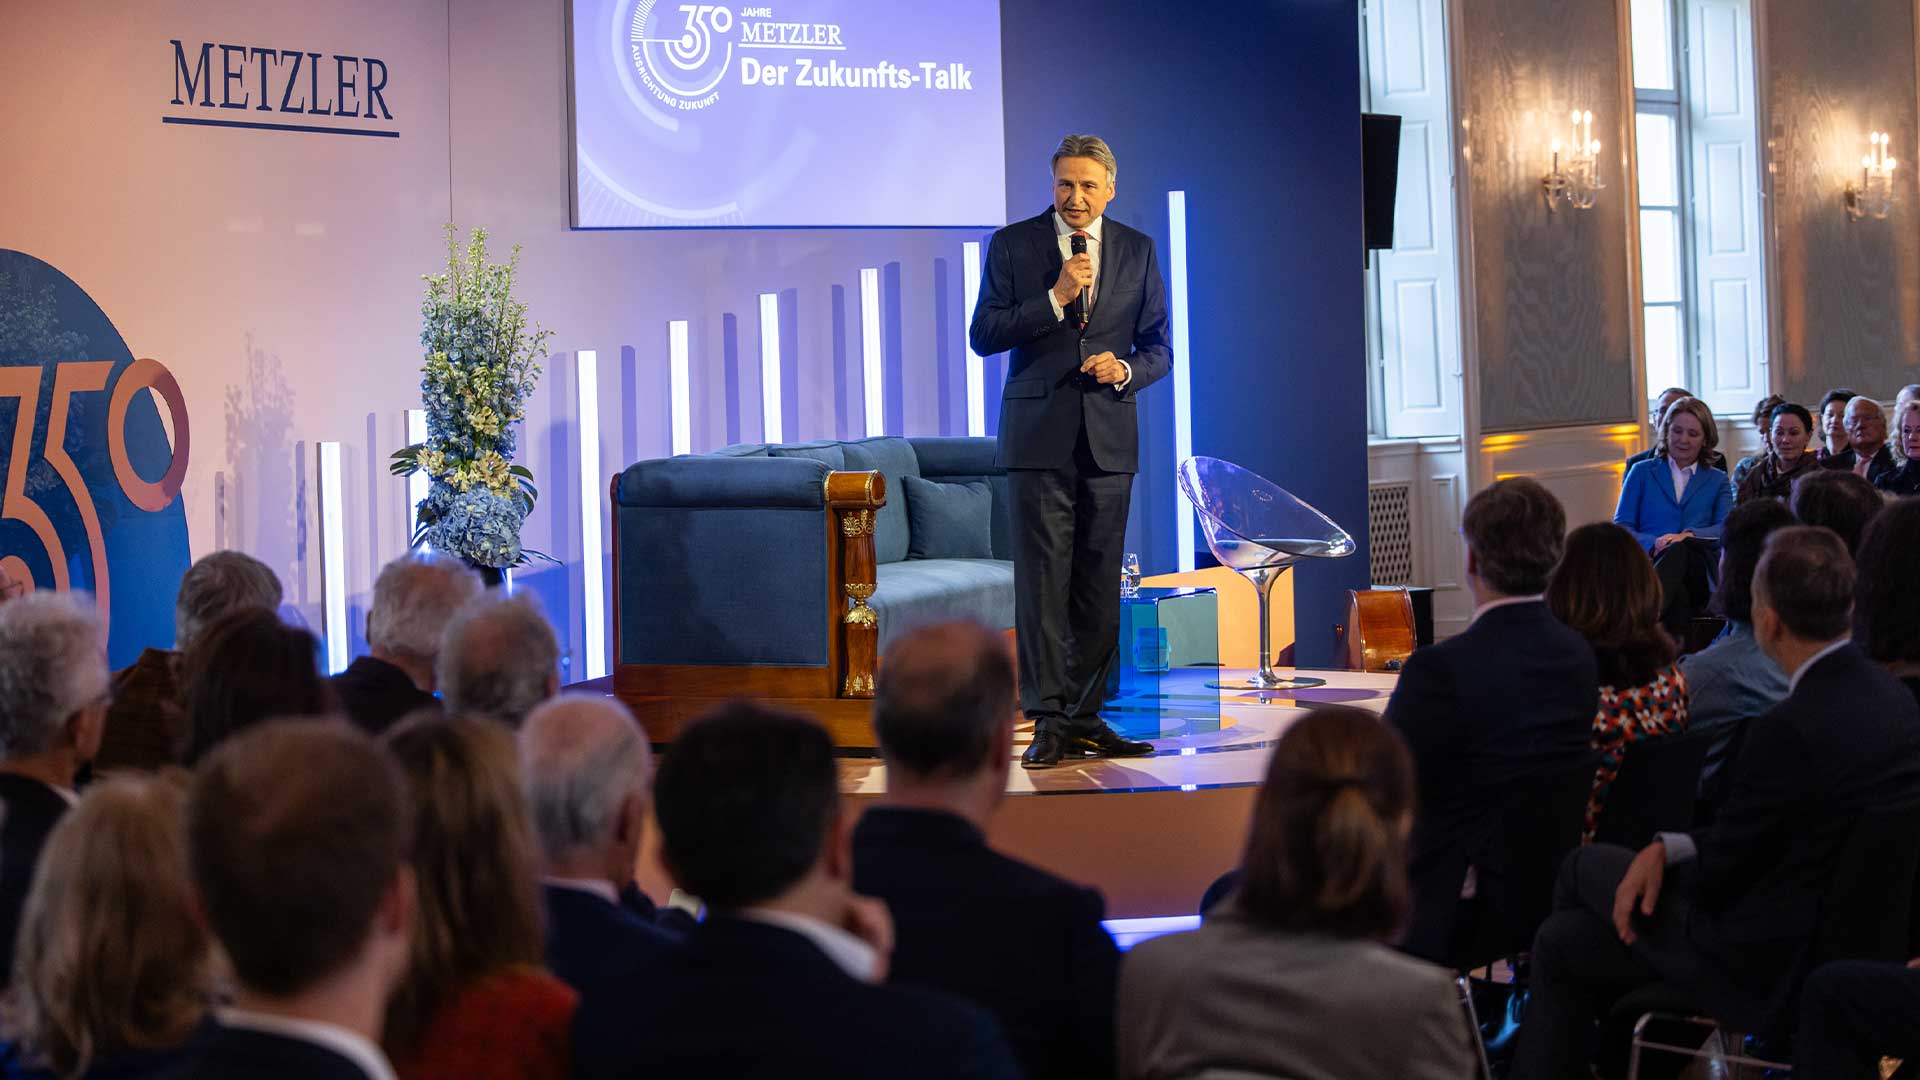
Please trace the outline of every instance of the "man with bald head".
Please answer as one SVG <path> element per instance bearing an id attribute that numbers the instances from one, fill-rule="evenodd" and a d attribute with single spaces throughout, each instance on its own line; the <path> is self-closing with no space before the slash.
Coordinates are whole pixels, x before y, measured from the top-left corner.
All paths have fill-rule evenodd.
<path id="1" fill-rule="evenodd" d="M 630 885 L 649 813 L 651 756 L 645 736 L 623 706 L 607 698 L 582 694 L 558 697 L 531 711 L 520 731 L 522 781 L 542 852 L 549 969 L 583 993 L 596 984 L 615 992 L 631 980 L 651 977 L 674 944 L 673 938 L 621 903 L 621 891 Z"/>
<path id="2" fill-rule="evenodd" d="M 1863 395 L 1851 398 L 1845 405 L 1844 422 L 1849 441 L 1848 448 L 1821 460 L 1825 468 L 1849 470 L 1875 484 L 1897 466 L 1888 439 L 1888 425 L 1884 411 L 1877 401 Z"/>
<path id="3" fill-rule="evenodd" d="M 995 852 L 986 844 L 986 831 L 1005 794 L 1012 760 L 1017 693 L 1012 659 L 1004 637 L 972 623 L 951 623 L 917 630 L 891 646 L 877 676 L 873 721 L 887 774 L 887 795 L 861 818 L 853 836 L 855 891 L 887 901 L 896 927 L 891 977 L 967 997 L 997 1014 L 1029 1078 L 1112 1075 L 1113 1019 L 1118 953 L 1101 923 L 1105 906 L 1100 894 Z"/>
<path id="4" fill-rule="evenodd" d="M 555 634 L 530 593 L 508 597 L 484 593 L 465 604 L 446 627 L 435 667 L 440 689 L 448 712 L 484 714 L 516 728 L 535 707 L 559 692 L 558 645 Z"/>

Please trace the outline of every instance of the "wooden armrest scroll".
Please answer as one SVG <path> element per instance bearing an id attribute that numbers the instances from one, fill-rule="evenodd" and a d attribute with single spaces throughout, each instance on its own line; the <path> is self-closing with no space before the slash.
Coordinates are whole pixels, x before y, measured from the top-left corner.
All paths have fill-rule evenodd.
<path id="1" fill-rule="evenodd" d="M 886 504 L 885 477 L 877 471 L 829 473 L 826 480 L 826 501 L 835 525 L 833 538 L 838 544 L 837 576 L 839 588 L 850 603 L 840 620 L 838 632 L 844 636 L 842 697 L 871 698 L 874 694 L 874 675 L 877 658 L 879 630 L 877 615 L 868 603 L 876 588 L 875 527 L 878 509 Z"/>

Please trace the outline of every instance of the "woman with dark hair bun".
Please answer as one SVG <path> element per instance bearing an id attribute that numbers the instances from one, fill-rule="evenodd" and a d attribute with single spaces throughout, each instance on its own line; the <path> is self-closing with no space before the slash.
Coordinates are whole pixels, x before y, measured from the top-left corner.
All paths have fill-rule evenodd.
<path id="1" fill-rule="evenodd" d="M 1587 811 L 1585 837 L 1592 838 L 1605 799 L 1630 743 L 1685 730 L 1690 719 L 1687 680 L 1675 663 L 1677 650 L 1660 623 L 1661 585 L 1649 558 L 1630 532 L 1608 522 L 1584 525 L 1569 534 L 1564 555 L 1547 588 L 1546 602 L 1556 617 L 1592 644 L 1600 671 L 1599 706 L 1594 721 L 1592 745 L 1600 754 Z"/>
<path id="2" fill-rule="evenodd" d="M 1756 403 L 1751 419 L 1760 437 L 1761 447 L 1759 452 L 1742 458 L 1735 464 L 1730 475 L 1737 493 L 1740 489 L 1747 475 L 1764 460 L 1768 457 L 1772 450 L 1771 433 L 1771 420 L 1773 412 L 1778 406 L 1787 403 L 1780 394 L 1770 394 Z"/>
<path id="3" fill-rule="evenodd" d="M 1450 973 L 1390 948 L 1410 906 L 1405 852 L 1415 805 L 1413 762 L 1398 734 L 1374 715 L 1349 706 L 1316 707 L 1288 729 L 1275 748 L 1254 812 L 1240 886 L 1208 914 L 1200 930 L 1148 940 L 1134 948 L 1123 967 L 1117 1016 L 1119 1075 L 1124 1078 L 1186 1077 L 1201 1073 L 1349 1078 L 1460 1078 L 1476 1068 L 1468 1024 Z"/>
<path id="4" fill-rule="evenodd" d="M 1807 449 L 1813 433 L 1813 419 L 1806 407 L 1793 403 L 1783 403 L 1773 409 L 1768 420 L 1769 450 L 1739 483 L 1736 503 L 1741 504 L 1762 498 L 1786 499 L 1790 497 L 1793 481 L 1818 467 L 1818 458 Z"/>

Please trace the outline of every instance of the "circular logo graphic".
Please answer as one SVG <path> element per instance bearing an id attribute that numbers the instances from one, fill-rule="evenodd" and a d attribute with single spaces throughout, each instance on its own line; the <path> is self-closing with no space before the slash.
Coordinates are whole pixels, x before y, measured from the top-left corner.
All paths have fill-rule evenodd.
<path id="1" fill-rule="evenodd" d="M 719 96 L 716 88 L 729 70 L 734 44 L 725 38 L 734 28 L 734 17 L 728 6 L 711 4 L 664 4 L 656 0 L 637 0 L 633 9 L 629 37 L 629 58 L 643 85 L 651 95 L 670 108 L 686 111 L 703 109 L 713 104 Z"/>

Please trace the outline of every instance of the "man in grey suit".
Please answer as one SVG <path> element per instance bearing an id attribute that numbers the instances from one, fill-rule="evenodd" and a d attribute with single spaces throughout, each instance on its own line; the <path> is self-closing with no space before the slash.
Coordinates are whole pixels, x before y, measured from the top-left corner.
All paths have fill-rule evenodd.
<path id="1" fill-rule="evenodd" d="M 1151 755 L 1152 744 L 1126 740 L 1100 719 L 1107 675 L 1116 655 L 1119 619 L 1118 582 L 1132 482 L 1138 467 L 1137 393 L 1168 373 L 1172 361 L 1164 284 L 1150 238 L 1103 215 L 1115 191 L 1116 163 L 1110 148 L 1097 136 L 1067 136 L 1052 157 L 1054 200 L 1047 212 L 996 231 L 990 242 L 981 296 L 969 330 L 975 354 L 1011 353 L 1001 408 L 997 460 L 1009 473 L 1016 582 L 1016 626 L 1021 706 L 1036 732 L 1022 762 L 1026 768 L 1052 768 L 1064 757 Z"/>

